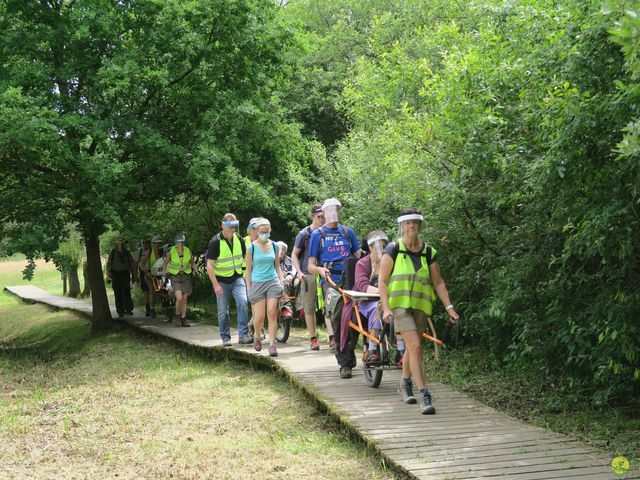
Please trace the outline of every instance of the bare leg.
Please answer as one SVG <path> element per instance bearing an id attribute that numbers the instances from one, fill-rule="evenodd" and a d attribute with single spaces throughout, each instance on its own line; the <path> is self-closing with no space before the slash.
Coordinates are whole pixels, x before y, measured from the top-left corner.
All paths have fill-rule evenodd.
<path id="1" fill-rule="evenodd" d="M 268 326 L 270 345 L 275 347 L 276 343 L 277 324 L 278 322 L 279 298 L 267 298 L 266 302 L 267 306 Z"/>

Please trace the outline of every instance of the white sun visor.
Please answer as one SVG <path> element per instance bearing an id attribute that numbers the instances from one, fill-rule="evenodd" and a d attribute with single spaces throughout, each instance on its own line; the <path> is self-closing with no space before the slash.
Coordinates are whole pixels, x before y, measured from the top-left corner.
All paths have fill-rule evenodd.
<path id="1" fill-rule="evenodd" d="M 420 214 L 406 214 L 408 215 L 403 215 L 397 218 L 397 223 L 400 224 L 403 222 L 413 220 L 417 220 L 422 222 L 424 219 L 422 215 Z"/>

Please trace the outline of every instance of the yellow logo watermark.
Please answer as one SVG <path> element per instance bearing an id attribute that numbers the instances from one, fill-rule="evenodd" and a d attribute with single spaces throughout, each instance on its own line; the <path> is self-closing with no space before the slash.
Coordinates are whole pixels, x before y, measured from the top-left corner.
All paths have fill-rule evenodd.
<path id="1" fill-rule="evenodd" d="M 629 470 L 629 462 L 627 458 L 623 456 L 618 456 L 613 458 L 611 462 L 611 467 L 616 475 L 622 475 Z"/>

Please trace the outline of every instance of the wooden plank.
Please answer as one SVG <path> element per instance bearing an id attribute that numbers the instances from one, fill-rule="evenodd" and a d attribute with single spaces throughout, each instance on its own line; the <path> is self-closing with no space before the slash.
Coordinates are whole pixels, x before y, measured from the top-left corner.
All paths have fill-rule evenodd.
<path id="1" fill-rule="evenodd" d="M 334 357 L 326 347 L 315 353 L 309 350 L 307 340 L 293 335 L 287 344 L 278 344 L 279 357 L 271 360 L 265 351 L 258 353 L 249 346 L 234 345 L 232 349 L 250 356 L 261 356 L 285 369 L 306 388 L 336 411 L 376 447 L 388 460 L 401 466 L 415 478 L 435 479 L 506 478 L 520 480 L 539 480 L 567 478 L 578 480 L 612 479 L 609 455 L 589 450 L 568 437 L 525 424 L 476 401 L 437 382 L 428 382 L 438 414 L 434 416 L 421 416 L 416 405 L 403 405 L 396 390 L 400 377 L 400 370 L 385 371 L 381 385 L 374 389 L 365 384 L 361 365 L 354 369 L 352 380 L 339 379 L 339 369 Z M 150 319 L 138 312 L 125 320 L 137 328 L 183 342 L 208 348 L 222 348 L 218 329 L 210 325 L 195 325 L 189 329 L 177 329 L 159 319 Z M 91 312 L 91 302 L 58 297 L 33 286 L 6 287 L 6 289 L 28 300 L 87 313 Z M 638 478 L 635 471 L 622 478 Z"/>

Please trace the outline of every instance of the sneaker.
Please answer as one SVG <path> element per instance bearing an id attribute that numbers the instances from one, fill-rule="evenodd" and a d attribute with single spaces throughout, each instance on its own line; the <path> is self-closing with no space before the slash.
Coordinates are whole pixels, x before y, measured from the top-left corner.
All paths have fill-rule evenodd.
<path id="1" fill-rule="evenodd" d="M 133 315 L 133 311 L 129 311 L 124 313 L 127 313 L 125 314 L 131 316 Z"/>
<path id="2" fill-rule="evenodd" d="M 340 378 L 344 379 L 348 379 L 352 378 L 352 371 L 351 367 L 341 367 L 340 370 Z"/>
<path id="3" fill-rule="evenodd" d="M 242 345 L 246 345 L 254 343 L 253 342 L 253 337 L 252 337 L 248 335 L 243 335 L 245 336 L 240 336 L 239 339 L 238 343 Z"/>
<path id="4" fill-rule="evenodd" d="M 378 354 L 374 351 L 369 351 L 369 353 L 366 364 L 372 366 L 376 365 L 380 365 L 380 358 Z"/>
<path id="5" fill-rule="evenodd" d="M 400 383 L 397 390 L 399 394 L 400 393 L 402 401 L 406 404 L 416 404 L 417 401 L 413 394 L 413 386 L 411 380 L 407 381 L 401 379 Z"/>
<path id="6" fill-rule="evenodd" d="M 335 353 L 336 351 L 336 344 L 335 339 L 331 338 L 329 344 L 330 351 Z M 346 377 L 349 378 L 351 377 Z"/>
<path id="7" fill-rule="evenodd" d="M 271 345 L 268 350 L 269 354 L 269 356 L 274 357 L 278 356 L 278 354 L 277 349 L 275 345 Z"/>
<path id="8" fill-rule="evenodd" d="M 311 341 L 311 344 L 310 349 L 313 351 L 317 351 L 320 349 L 319 344 L 317 338 L 313 338 Z"/>
<path id="9" fill-rule="evenodd" d="M 258 352 L 262 350 L 262 343 L 260 339 L 259 338 L 255 338 L 254 341 L 254 350 Z"/>
<path id="10" fill-rule="evenodd" d="M 228 348 L 228 347 L 232 347 L 233 344 L 232 343 L 230 340 L 224 340 L 223 343 L 223 347 Z"/>
<path id="11" fill-rule="evenodd" d="M 435 408 L 433 405 L 433 400 L 431 395 L 429 391 L 425 389 L 421 396 L 420 405 L 420 409 L 422 414 L 435 414 L 436 412 Z"/>

